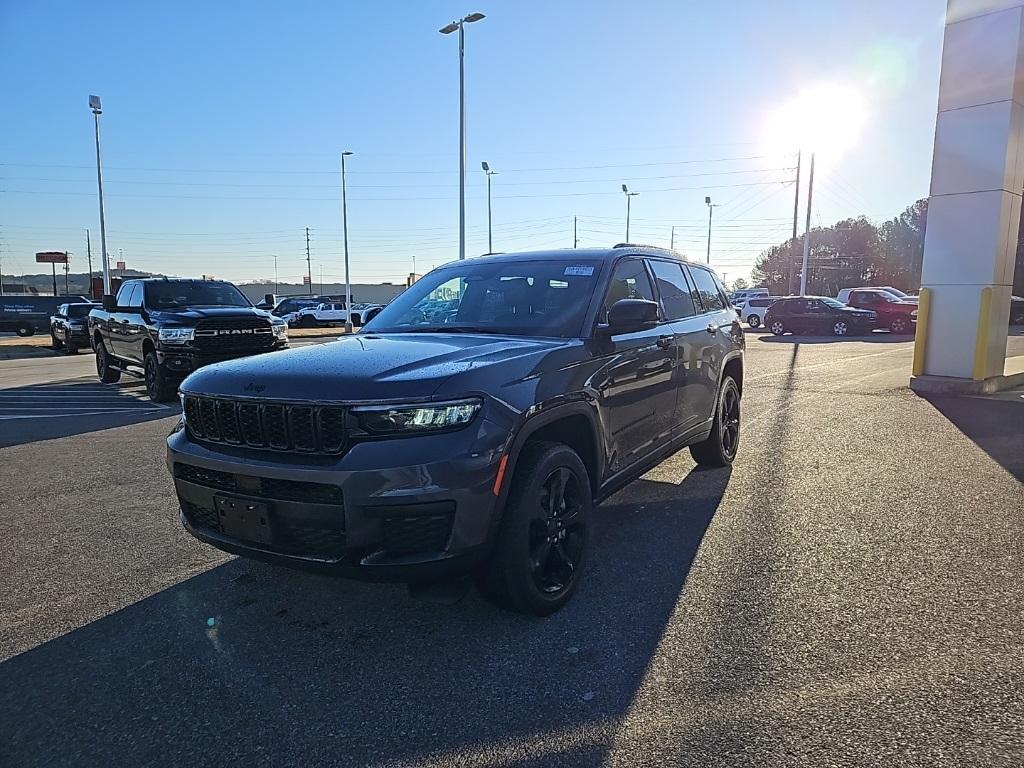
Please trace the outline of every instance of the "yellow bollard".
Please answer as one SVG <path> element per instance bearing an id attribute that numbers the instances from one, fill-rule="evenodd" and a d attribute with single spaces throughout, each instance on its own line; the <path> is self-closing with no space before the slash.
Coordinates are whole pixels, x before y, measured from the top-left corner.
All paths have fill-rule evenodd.
<path id="1" fill-rule="evenodd" d="M 921 288 L 920 292 L 913 358 L 912 371 L 912 376 L 920 376 L 924 374 L 926 341 L 930 306 L 932 294 L 932 288 Z"/>
<path id="2" fill-rule="evenodd" d="M 977 325 L 973 372 L 973 379 L 980 382 L 986 378 L 988 343 L 988 336 L 990 321 L 990 313 L 992 289 L 989 285 L 982 289 Z"/>

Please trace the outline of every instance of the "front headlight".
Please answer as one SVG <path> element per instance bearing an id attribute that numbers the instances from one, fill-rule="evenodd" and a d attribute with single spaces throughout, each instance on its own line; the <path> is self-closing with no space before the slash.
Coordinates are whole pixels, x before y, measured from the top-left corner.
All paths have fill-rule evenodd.
<path id="1" fill-rule="evenodd" d="M 362 428 L 370 434 L 380 435 L 412 434 L 425 432 L 458 429 L 470 424 L 481 406 L 481 400 L 473 398 L 464 400 L 412 405 L 372 406 L 356 407 L 351 410 Z"/>
<path id="2" fill-rule="evenodd" d="M 287 323 L 276 323 L 272 325 L 273 335 L 278 339 L 287 339 L 288 335 L 288 328 Z"/>
<path id="3" fill-rule="evenodd" d="M 194 328 L 161 328 L 158 332 L 158 337 L 161 342 L 172 344 L 182 344 L 190 342 L 194 339 Z"/>

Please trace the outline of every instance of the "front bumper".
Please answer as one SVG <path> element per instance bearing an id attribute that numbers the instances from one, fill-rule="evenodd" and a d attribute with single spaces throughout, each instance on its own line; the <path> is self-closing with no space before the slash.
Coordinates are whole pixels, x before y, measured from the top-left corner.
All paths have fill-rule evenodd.
<path id="1" fill-rule="evenodd" d="M 409 580 L 471 569 L 486 553 L 499 516 L 493 485 L 508 433 L 486 419 L 480 418 L 459 432 L 357 443 L 340 457 L 276 453 L 222 445 L 212 446 L 193 440 L 184 428 L 167 438 L 167 463 L 174 479 L 181 523 L 193 536 L 224 551 L 276 564 L 369 580 Z M 254 504 L 267 519 L 259 531 L 242 531 L 221 514 L 223 504 L 241 500 Z"/>
<path id="2" fill-rule="evenodd" d="M 157 353 L 158 361 L 170 374 L 183 377 L 200 368 L 210 364 L 282 350 L 288 348 L 288 341 L 277 341 L 270 347 L 264 349 L 246 350 L 237 350 L 218 352 L 205 352 L 188 345 L 181 346 L 162 344 L 158 346 Z"/>

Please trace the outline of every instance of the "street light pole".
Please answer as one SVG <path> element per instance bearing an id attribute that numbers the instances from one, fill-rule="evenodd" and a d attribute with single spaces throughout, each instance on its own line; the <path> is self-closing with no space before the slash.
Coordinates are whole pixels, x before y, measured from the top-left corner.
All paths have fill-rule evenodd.
<path id="1" fill-rule="evenodd" d="M 487 179 L 488 218 L 488 253 L 493 253 L 492 230 L 491 177 L 498 172 L 491 170 L 487 162 L 482 162 L 481 165 Z"/>
<path id="2" fill-rule="evenodd" d="M 345 329 L 346 333 L 352 333 L 353 327 L 351 320 L 351 291 L 347 226 L 347 201 L 346 168 L 345 158 L 354 154 L 346 150 L 341 153 L 342 198 L 343 228 L 343 236 L 345 271 L 346 293 L 346 318 Z"/>
<path id="3" fill-rule="evenodd" d="M 815 163 L 815 153 L 811 152 L 808 185 L 808 196 L 806 217 L 805 234 L 803 246 L 803 252 L 800 287 L 800 296 L 806 295 L 807 285 L 807 277 L 810 247 L 810 236 L 813 190 L 814 173 Z"/>
<path id="4" fill-rule="evenodd" d="M 640 193 L 636 192 L 630 192 L 626 184 L 622 184 L 621 188 L 626 198 L 627 206 L 626 225 L 625 242 L 629 243 L 630 239 L 629 237 L 630 227 L 630 209 L 631 197 L 636 196 Z"/>
<path id="5" fill-rule="evenodd" d="M 712 228 L 712 220 L 713 208 L 718 206 L 712 203 L 710 196 L 706 196 L 705 201 L 709 211 L 708 229 L 706 262 L 709 266 L 710 264 L 711 234 Z"/>
<path id="6" fill-rule="evenodd" d="M 89 275 L 88 282 L 88 295 L 90 299 L 95 299 L 92 280 L 93 279 L 91 253 L 91 241 L 89 229 L 86 229 L 87 241 L 87 254 Z"/>
<path id="7" fill-rule="evenodd" d="M 275 268 L 275 298 L 279 292 L 278 262 L 278 255 L 273 255 L 274 262 Z"/>
<path id="8" fill-rule="evenodd" d="M 100 96 L 90 95 L 89 100 L 89 105 L 94 115 L 95 129 L 95 139 L 97 170 L 101 242 L 101 262 L 103 274 L 103 294 L 111 294 L 110 270 L 106 245 L 103 189 L 100 135 L 100 122 L 99 117 L 102 112 Z"/>
<path id="9" fill-rule="evenodd" d="M 465 231 L 465 176 L 466 142 L 464 71 L 464 25 L 478 21 L 486 17 L 481 13 L 473 13 L 461 19 L 454 21 L 439 30 L 443 34 L 449 34 L 457 30 L 459 35 L 459 191 L 459 260 L 464 259 L 466 242 Z"/>

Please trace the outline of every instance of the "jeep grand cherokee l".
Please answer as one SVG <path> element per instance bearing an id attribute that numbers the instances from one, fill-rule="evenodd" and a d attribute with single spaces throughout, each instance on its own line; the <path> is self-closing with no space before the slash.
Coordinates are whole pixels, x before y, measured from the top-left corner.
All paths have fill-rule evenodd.
<path id="1" fill-rule="evenodd" d="M 507 254 L 457 261 L 432 271 L 393 301 L 362 332 L 325 345 L 295 349 L 254 360 L 236 360 L 195 372 L 182 383 L 183 420 L 167 440 L 167 461 L 176 487 L 182 523 L 194 536 L 225 551 L 282 564 L 359 577 L 413 581 L 447 572 L 475 570 L 484 593 L 512 609 L 545 616 L 561 607 L 574 592 L 585 559 L 592 506 L 685 445 L 700 464 L 725 467 L 737 455 L 745 337 L 718 278 L 707 268 L 684 262 L 674 251 L 620 245 L 611 249 Z M 457 308 L 442 315 L 426 310 L 442 301 Z"/>

